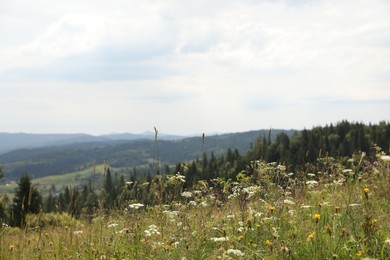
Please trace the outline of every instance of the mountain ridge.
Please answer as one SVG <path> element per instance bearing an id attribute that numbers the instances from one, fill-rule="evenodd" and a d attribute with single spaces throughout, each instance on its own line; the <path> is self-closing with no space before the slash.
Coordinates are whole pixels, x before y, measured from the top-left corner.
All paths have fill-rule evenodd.
<path id="1" fill-rule="evenodd" d="M 134 167 L 144 166 L 149 167 L 159 158 L 161 165 L 171 165 L 177 163 L 201 158 L 203 153 L 211 154 L 212 153 L 217 156 L 224 155 L 228 149 L 237 149 L 240 153 L 244 153 L 250 149 L 251 145 L 255 142 L 257 137 L 264 136 L 268 136 L 270 130 L 255 130 L 245 132 L 222 134 L 210 136 L 206 136 L 204 144 L 202 140 L 201 136 L 189 137 L 181 139 L 165 140 L 159 135 L 157 144 L 154 140 L 154 136 L 144 139 L 123 140 L 115 136 L 113 141 L 105 138 L 101 142 L 97 139 L 87 142 L 79 142 L 53 145 L 34 148 L 25 148 L 11 151 L 6 153 L 0 154 L 0 163 L 3 167 L 7 180 L 16 180 L 22 173 L 27 173 L 33 177 L 41 177 L 49 175 L 59 175 L 63 173 L 82 169 L 92 165 L 96 162 L 101 163 L 107 159 L 113 167 L 130 169 Z M 271 130 L 271 138 L 275 138 L 278 133 L 282 132 L 286 132 L 291 136 L 295 131 L 293 130 Z"/>

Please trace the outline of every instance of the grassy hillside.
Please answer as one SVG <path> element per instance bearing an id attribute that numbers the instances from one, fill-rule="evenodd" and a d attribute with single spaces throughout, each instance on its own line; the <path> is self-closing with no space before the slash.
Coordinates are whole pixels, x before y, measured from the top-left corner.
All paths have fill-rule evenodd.
<path id="1" fill-rule="evenodd" d="M 57 213 L 32 215 L 27 218 L 27 226 L 23 229 L 13 228 L 3 225 L 0 229 L 0 258 L 11 259 L 70 259 L 269 259 L 390 259 L 390 202 L 388 198 L 390 191 L 390 162 L 387 157 L 379 157 L 377 162 L 370 167 L 356 173 L 351 169 L 342 167 L 336 161 L 327 167 L 332 170 L 328 174 L 320 173 L 308 173 L 300 180 L 290 177 L 288 183 L 283 187 L 273 184 L 271 175 L 261 175 L 267 173 L 276 176 L 290 176 L 286 173 L 285 168 L 277 164 L 258 163 L 257 173 L 264 177 L 261 181 L 253 183 L 243 176 L 237 183 L 225 183 L 226 189 L 215 189 L 202 183 L 183 193 L 179 193 L 179 198 L 167 205 L 146 206 L 130 200 L 127 207 L 107 215 L 101 210 L 96 212 L 91 221 L 75 220 L 66 215 Z"/>

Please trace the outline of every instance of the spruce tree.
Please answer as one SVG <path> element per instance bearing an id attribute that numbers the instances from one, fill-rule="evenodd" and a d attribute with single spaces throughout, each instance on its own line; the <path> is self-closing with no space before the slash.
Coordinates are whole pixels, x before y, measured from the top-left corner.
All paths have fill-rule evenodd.
<path id="1" fill-rule="evenodd" d="M 11 209 L 11 225 L 21 227 L 25 225 L 25 218 L 28 213 L 34 213 L 36 214 L 40 212 L 42 205 L 42 198 L 37 189 L 32 186 L 31 180 L 28 175 L 24 175 L 19 179 L 18 185 Z"/>

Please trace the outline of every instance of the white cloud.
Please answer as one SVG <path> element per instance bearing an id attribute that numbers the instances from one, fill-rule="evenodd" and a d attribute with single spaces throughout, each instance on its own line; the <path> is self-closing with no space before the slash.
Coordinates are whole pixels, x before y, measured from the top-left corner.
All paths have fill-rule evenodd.
<path id="1" fill-rule="evenodd" d="M 229 131 L 259 128 L 284 122 L 281 127 L 311 126 L 322 120 L 340 120 L 339 115 L 351 120 L 389 119 L 384 110 L 390 108 L 386 102 L 390 99 L 389 79 L 390 63 L 390 5 L 385 1 L 285 1 L 205 1 L 187 2 L 171 0 L 158 3 L 151 1 L 84 1 L 80 2 L 39 0 L 29 4 L 22 1 L 6 2 L 0 14 L 0 21 L 14 21 L 15 27 L 14 39 L 11 26 L 0 25 L 0 34 L 3 30 L 9 40 L 0 44 L 0 82 L 1 100 L 16 111 L 13 122 L 35 117 L 40 124 L 61 118 L 56 129 L 63 129 L 70 125 L 86 129 L 91 125 L 99 126 L 102 117 L 109 123 L 103 131 L 114 129 L 134 129 L 139 131 L 157 123 L 175 132 L 202 132 L 197 127 L 209 127 L 211 131 Z M 306 114 L 297 120 L 291 114 Z M 33 92 L 19 94 L 32 88 Z M 190 119 L 193 124 L 184 123 Z"/>

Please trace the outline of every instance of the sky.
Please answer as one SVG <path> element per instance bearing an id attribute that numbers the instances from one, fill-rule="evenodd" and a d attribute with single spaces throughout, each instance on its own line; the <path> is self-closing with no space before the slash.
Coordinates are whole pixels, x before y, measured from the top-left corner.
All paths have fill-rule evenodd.
<path id="1" fill-rule="evenodd" d="M 146 0 L 79 0 L 0 0 L 0 132 L 55 133 L 81 133 L 98 134 L 153 131 L 155 126 L 161 133 L 186 135 L 198 133 L 222 133 L 274 128 L 291 129 L 307 129 L 344 120 L 367 123 L 376 123 L 390 120 L 390 0 L 328 0 L 243 0 L 239 1 L 179 0 L 150 1 Z"/>

